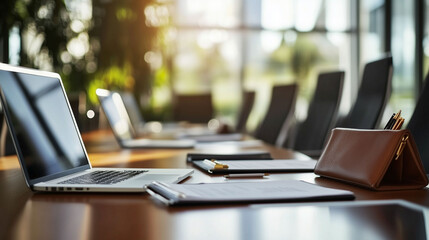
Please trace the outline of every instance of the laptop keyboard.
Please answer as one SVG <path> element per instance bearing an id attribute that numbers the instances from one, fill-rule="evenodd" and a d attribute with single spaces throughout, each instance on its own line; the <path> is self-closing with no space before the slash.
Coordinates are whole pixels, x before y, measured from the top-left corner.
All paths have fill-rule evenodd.
<path id="1" fill-rule="evenodd" d="M 58 184 L 114 184 L 123 181 L 140 174 L 148 171 L 146 170 L 126 170 L 122 171 L 108 170 L 97 170 L 92 172 L 72 178 L 61 182 Z"/>

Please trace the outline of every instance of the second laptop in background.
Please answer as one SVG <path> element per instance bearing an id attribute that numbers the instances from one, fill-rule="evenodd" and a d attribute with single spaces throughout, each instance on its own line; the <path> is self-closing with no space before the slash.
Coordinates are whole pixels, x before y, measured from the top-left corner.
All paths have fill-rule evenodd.
<path id="1" fill-rule="evenodd" d="M 119 144 L 124 148 L 191 148 L 195 146 L 196 142 L 201 143 L 224 142 L 239 141 L 243 139 L 243 135 L 239 133 L 225 134 L 219 134 L 214 130 L 212 130 L 205 126 L 199 125 L 193 125 L 177 123 L 166 123 L 166 129 L 158 122 L 160 130 L 152 132 L 149 127 L 144 126 L 152 123 L 139 124 L 137 128 L 134 125 L 128 112 L 121 95 L 119 93 L 103 89 L 97 89 L 96 94 L 110 126 Z"/>
<path id="2" fill-rule="evenodd" d="M 96 93 L 106 117 L 115 137 L 122 148 L 193 148 L 195 144 L 195 140 L 165 140 L 141 138 L 137 138 L 137 134 L 131 123 L 131 122 L 121 97 L 118 93 L 113 92 L 101 89 L 97 89 Z"/>

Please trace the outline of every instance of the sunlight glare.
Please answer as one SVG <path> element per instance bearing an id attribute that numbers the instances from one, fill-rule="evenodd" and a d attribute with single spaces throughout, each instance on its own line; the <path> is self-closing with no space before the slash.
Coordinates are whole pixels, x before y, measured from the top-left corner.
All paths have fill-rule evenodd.
<path id="1" fill-rule="evenodd" d="M 320 10 L 321 10 L 322 0 L 302 0 L 300 1 L 296 1 L 295 9 L 296 13 L 296 18 L 295 27 L 298 31 L 307 32 L 313 30 L 315 26 Z"/>
<path id="2" fill-rule="evenodd" d="M 88 33 L 80 33 L 77 38 L 73 38 L 67 45 L 67 49 L 71 55 L 72 55 L 76 58 L 80 59 L 88 52 L 89 48 L 89 38 Z"/>
<path id="3" fill-rule="evenodd" d="M 294 0 L 263 0 L 261 8 L 262 14 L 261 24 L 263 28 L 274 30 L 284 29 L 293 27 L 294 11 L 293 4 L 294 6 Z"/>
<path id="4" fill-rule="evenodd" d="M 277 32 L 267 31 L 262 31 L 261 34 L 261 42 L 262 48 L 265 52 L 270 53 L 272 52 L 279 47 L 282 39 L 282 35 Z"/>
<path id="5" fill-rule="evenodd" d="M 86 115 L 88 119 L 93 119 L 95 116 L 95 112 L 92 110 L 88 110 L 86 114 Z"/>
<path id="6" fill-rule="evenodd" d="M 347 29 L 348 21 L 347 1 L 339 0 L 327 0 L 326 5 L 326 27 L 328 31 L 344 31 Z"/>

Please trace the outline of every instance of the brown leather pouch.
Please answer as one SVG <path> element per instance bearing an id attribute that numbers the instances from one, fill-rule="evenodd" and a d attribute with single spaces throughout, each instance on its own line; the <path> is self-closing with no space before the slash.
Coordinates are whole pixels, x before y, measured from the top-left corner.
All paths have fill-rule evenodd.
<path id="1" fill-rule="evenodd" d="M 425 187 L 428 183 L 428 179 L 420 158 L 418 151 L 411 133 L 407 130 L 369 130 L 337 128 L 332 130 L 330 138 L 321 156 L 316 165 L 314 172 L 321 176 L 339 180 L 358 185 L 375 190 L 392 190 L 419 189 Z"/>

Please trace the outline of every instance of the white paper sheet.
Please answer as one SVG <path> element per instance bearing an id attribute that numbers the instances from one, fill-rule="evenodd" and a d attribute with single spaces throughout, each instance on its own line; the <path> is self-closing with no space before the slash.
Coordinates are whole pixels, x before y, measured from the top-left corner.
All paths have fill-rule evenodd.
<path id="1" fill-rule="evenodd" d="M 219 160 L 220 163 L 228 165 L 228 169 L 232 170 L 235 169 L 263 170 L 266 169 L 296 169 L 300 170 L 307 169 L 314 169 L 315 165 L 316 165 L 316 161 L 312 160 L 305 161 L 301 160 L 293 160 L 289 159 L 287 160 L 233 160 L 229 161 L 225 160 Z"/>
<path id="2" fill-rule="evenodd" d="M 194 202 L 201 202 L 254 201 L 285 200 L 303 200 L 317 198 L 325 198 L 346 197 L 353 198 L 353 193 L 349 191 L 327 188 L 301 181 L 295 180 L 284 180 L 280 181 L 248 182 L 209 183 L 203 184 L 161 184 L 159 190 L 171 193 L 176 193 L 173 200 L 179 203 Z"/>

